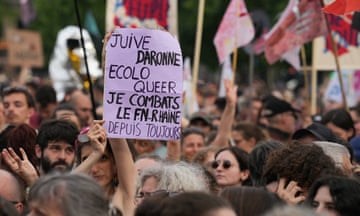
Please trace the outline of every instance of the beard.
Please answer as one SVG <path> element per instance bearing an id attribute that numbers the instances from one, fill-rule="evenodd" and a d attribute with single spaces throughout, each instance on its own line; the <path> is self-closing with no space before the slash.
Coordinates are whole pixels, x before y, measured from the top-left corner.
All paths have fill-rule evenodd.
<path id="1" fill-rule="evenodd" d="M 65 160 L 59 160 L 55 162 L 52 163 L 48 157 L 44 156 L 43 156 L 41 160 L 41 165 L 42 171 L 46 174 L 51 172 L 54 171 L 66 172 L 71 170 L 73 166 L 73 163 L 69 164 L 67 164 Z M 58 166 L 62 166 L 63 167 L 58 167 Z"/>

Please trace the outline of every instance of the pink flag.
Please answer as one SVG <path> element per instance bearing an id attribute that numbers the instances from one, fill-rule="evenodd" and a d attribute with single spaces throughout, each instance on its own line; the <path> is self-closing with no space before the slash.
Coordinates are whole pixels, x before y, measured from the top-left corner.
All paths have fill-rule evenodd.
<path id="1" fill-rule="evenodd" d="M 247 11 L 246 6 L 243 0 L 231 0 L 218 29 L 214 39 L 214 42 L 220 63 L 224 62 L 226 57 L 232 53 L 235 48 L 240 47 L 246 45 L 251 42 L 254 37 L 254 28 L 250 17 Z"/>
<path id="2" fill-rule="evenodd" d="M 290 0 L 288 6 L 280 20 L 267 36 L 265 44 L 265 55 L 268 62 L 272 64 L 279 60 L 287 52 L 310 41 L 319 36 L 325 35 L 327 32 L 325 17 L 321 9 L 321 3 L 317 0 L 300 0 L 298 4 L 296 0 Z"/>

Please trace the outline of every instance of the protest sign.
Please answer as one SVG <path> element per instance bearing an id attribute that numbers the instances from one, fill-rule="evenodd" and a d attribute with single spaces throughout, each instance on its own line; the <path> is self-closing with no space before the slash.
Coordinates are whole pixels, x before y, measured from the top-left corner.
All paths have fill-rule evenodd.
<path id="1" fill-rule="evenodd" d="M 182 105 L 183 73 L 182 53 L 177 39 L 167 32 L 159 30 L 124 28 L 118 28 L 112 34 L 106 46 L 105 76 L 104 95 L 104 119 L 106 120 L 105 127 L 109 137 L 170 140 L 175 140 L 180 138 L 181 130 L 180 126 Z"/>
<path id="2" fill-rule="evenodd" d="M 42 67 L 44 64 L 44 58 L 42 48 L 42 41 L 40 33 L 32 31 L 24 30 L 10 29 L 6 29 L 6 38 L 8 45 L 8 64 L 12 66 L 23 66 Z"/>
<path id="3" fill-rule="evenodd" d="M 342 78 L 344 85 L 348 88 L 344 88 L 346 97 L 348 107 L 352 107 L 355 106 L 360 98 L 360 70 L 345 70 L 343 71 L 342 72 Z M 338 76 L 337 76 L 336 72 L 332 72 L 330 75 L 329 83 L 328 84 L 324 94 L 324 100 L 327 101 L 331 101 L 339 103 L 342 103 L 342 98 L 341 89 Z"/>

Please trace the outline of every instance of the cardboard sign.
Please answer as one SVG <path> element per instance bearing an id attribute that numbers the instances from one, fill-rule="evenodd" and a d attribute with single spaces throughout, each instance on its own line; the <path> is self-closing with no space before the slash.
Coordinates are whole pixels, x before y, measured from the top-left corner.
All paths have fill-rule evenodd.
<path id="1" fill-rule="evenodd" d="M 8 64 L 12 66 L 22 66 L 39 67 L 43 67 L 44 63 L 44 59 L 42 47 L 42 43 L 41 36 L 38 32 L 23 30 L 8 29 L 6 32 L 6 38 L 8 45 Z"/>
<path id="2" fill-rule="evenodd" d="M 118 28 L 112 34 L 106 46 L 105 76 L 104 97 L 104 119 L 106 120 L 105 127 L 109 137 L 147 139 L 175 140 L 180 138 L 181 131 L 180 122 L 181 122 L 183 71 L 182 53 L 178 41 L 170 33 L 159 30 Z"/>

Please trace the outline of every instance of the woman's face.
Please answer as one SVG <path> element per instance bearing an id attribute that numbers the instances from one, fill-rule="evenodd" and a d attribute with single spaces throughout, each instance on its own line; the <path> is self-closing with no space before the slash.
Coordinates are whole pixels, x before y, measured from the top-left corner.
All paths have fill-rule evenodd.
<path id="1" fill-rule="evenodd" d="M 105 188 L 106 187 L 113 184 L 114 177 L 116 176 L 116 171 L 114 164 L 114 162 L 110 154 L 111 153 L 105 152 L 99 160 L 99 161 L 92 166 L 89 172 L 89 175 L 93 177 L 99 185 Z M 92 153 L 93 149 L 91 146 L 83 146 L 81 150 L 81 162 L 82 162 Z"/>
<path id="2" fill-rule="evenodd" d="M 317 213 L 321 213 L 326 215 L 329 216 L 339 216 L 339 215 L 335 209 L 335 207 L 333 199 L 330 193 L 329 188 L 328 186 L 321 186 L 318 190 L 311 204 L 311 205 L 315 210 Z"/>
<path id="3" fill-rule="evenodd" d="M 241 149 L 247 152 L 248 153 L 250 153 L 255 146 L 256 142 L 255 138 L 250 138 L 249 140 L 245 139 L 243 132 L 244 131 L 232 131 L 232 136 L 236 146 Z"/>
<path id="4" fill-rule="evenodd" d="M 346 141 L 348 141 L 353 135 L 353 131 L 351 130 L 346 130 L 339 127 L 330 122 L 325 125 L 337 136 L 341 138 Z"/>
<path id="5" fill-rule="evenodd" d="M 205 147 L 205 142 L 204 138 L 201 135 L 197 134 L 194 133 L 187 136 L 183 139 L 181 149 L 183 158 L 187 161 L 192 161 L 192 160 L 197 152 L 202 148 Z"/>
<path id="6" fill-rule="evenodd" d="M 244 171 L 241 171 L 238 163 L 235 157 L 229 150 L 225 150 L 225 151 L 220 152 L 215 159 L 215 164 L 217 164 L 217 167 L 213 166 L 217 183 L 221 186 L 230 186 L 240 184 L 242 180 L 246 180 L 249 174 L 248 170 Z"/>

